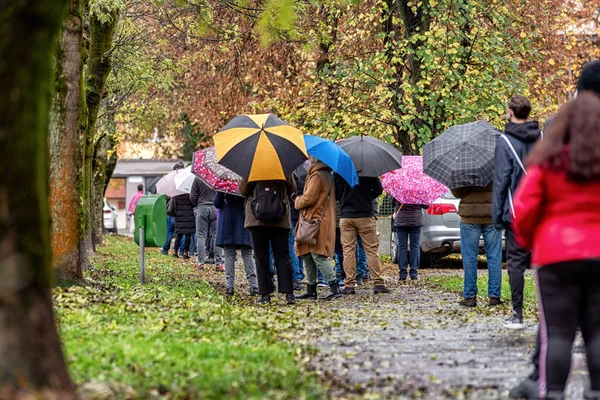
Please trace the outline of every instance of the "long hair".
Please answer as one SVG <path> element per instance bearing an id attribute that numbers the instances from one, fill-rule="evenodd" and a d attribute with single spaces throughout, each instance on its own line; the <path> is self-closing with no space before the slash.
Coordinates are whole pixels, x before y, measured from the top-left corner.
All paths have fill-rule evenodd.
<path id="1" fill-rule="evenodd" d="M 542 141 L 536 145 L 527 160 L 527 165 L 540 165 L 557 170 L 566 170 L 569 180 L 584 181 L 600 179 L 600 97 L 592 91 L 586 91 L 578 94 L 577 98 L 563 106 L 557 115 L 552 121 Z"/>

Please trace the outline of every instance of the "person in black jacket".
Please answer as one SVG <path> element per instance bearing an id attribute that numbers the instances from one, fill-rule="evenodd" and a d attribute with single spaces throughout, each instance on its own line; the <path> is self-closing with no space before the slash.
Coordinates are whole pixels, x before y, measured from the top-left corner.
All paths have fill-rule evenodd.
<path id="1" fill-rule="evenodd" d="M 196 230 L 195 218 L 192 204 L 190 201 L 188 194 L 183 194 L 174 197 L 176 206 L 175 225 L 175 231 L 176 237 L 174 249 L 174 256 L 179 258 L 180 245 L 183 238 L 185 235 L 182 257 L 185 259 L 190 259 L 189 252 L 191 241 L 191 236 Z"/>
<path id="2" fill-rule="evenodd" d="M 512 199 L 519 183 L 526 172 L 523 161 L 541 136 L 541 131 L 537 121 L 527 121 L 532 108 L 529 101 L 525 96 L 515 96 L 509 100 L 508 105 L 507 117 L 509 121 L 505 127 L 505 134 L 498 139 L 495 154 L 495 175 L 493 185 L 493 197 L 492 220 L 497 230 L 505 230 L 508 272 L 511 291 L 513 314 L 503 327 L 510 329 L 524 329 L 522 310 L 523 306 L 524 273 L 530 264 L 530 252 L 517 245 L 510 223 L 515 214 Z"/>
<path id="3" fill-rule="evenodd" d="M 340 228 L 344 259 L 343 263 L 346 276 L 343 294 L 354 294 L 356 285 L 356 248 L 357 236 L 361 237 L 367 257 L 369 267 L 371 271 L 375 294 L 391 292 L 386 287 L 381 273 L 378 250 L 379 246 L 379 239 L 377 235 L 377 224 L 373 204 L 373 200 L 380 196 L 383 190 L 380 180 L 376 177 L 359 177 L 359 184 L 352 188 L 343 178 L 336 174 L 335 178 L 336 190 L 336 196 L 340 204 Z"/>

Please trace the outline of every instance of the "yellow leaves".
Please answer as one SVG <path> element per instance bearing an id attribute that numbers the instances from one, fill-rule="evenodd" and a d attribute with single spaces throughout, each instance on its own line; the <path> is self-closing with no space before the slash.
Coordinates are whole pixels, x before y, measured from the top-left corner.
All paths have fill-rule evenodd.
<path id="1" fill-rule="evenodd" d="M 527 36 L 528 35 L 524 32 L 521 32 L 520 35 L 521 38 L 526 38 Z"/>
<path id="2" fill-rule="evenodd" d="M 548 60 L 548 64 L 552 66 L 554 66 L 556 64 L 555 60 L 551 58 L 551 59 Z"/>

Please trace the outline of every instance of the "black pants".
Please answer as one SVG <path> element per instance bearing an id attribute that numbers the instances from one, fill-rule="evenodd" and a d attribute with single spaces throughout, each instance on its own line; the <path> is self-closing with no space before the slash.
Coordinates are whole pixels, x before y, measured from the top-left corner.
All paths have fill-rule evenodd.
<path id="1" fill-rule="evenodd" d="M 570 371 L 572 345 L 578 328 L 580 326 L 585 344 L 592 391 L 600 391 L 600 260 L 586 260 L 573 262 L 552 264 L 541 268 L 538 272 L 539 295 L 540 305 L 540 337 L 541 341 L 540 356 L 540 387 L 546 386 L 548 391 L 563 391 Z"/>
<path id="2" fill-rule="evenodd" d="M 184 251 L 185 253 L 189 252 L 189 250 L 191 242 L 191 234 L 185 234 L 184 242 Z M 177 234 L 176 237 L 174 249 L 175 249 L 175 252 L 178 252 L 180 248 L 181 241 L 184 235 L 184 234 Z"/>
<path id="3" fill-rule="evenodd" d="M 522 318 L 524 282 L 524 278 L 525 272 L 530 265 L 531 259 L 531 253 L 527 250 L 520 247 L 516 242 L 515 236 L 510 226 L 507 226 L 505 233 L 508 270 L 509 280 L 511 291 L 512 305 L 514 314 L 515 314 Z"/>
<path id="4" fill-rule="evenodd" d="M 249 228 L 256 260 L 257 262 L 257 272 L 259 291 L 261 295 L 273 293 L 273 288 L 271 280 L 269 247 L 271 246 L 275 262 L 278 281 L 277 285 L 280 293 L 293 293 L 293 272 L 289 249 L 289 229 L 266 227 L 254 227 Z"/>

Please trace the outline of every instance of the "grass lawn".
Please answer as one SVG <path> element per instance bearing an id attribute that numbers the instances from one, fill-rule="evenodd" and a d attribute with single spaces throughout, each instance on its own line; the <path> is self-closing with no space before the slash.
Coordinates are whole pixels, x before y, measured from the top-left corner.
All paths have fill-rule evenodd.
<path id="1" fill-rule="evenodd" d="M 190 265 L 159 254 L 156 249 L 147 249 L 147 285 L 139 285 L 138 247 L 129 239 L 108 235 L 94 260 L 95 269 L 86 273 L 87 285 L 54 289 L 56 315 L 72 376 L 77 383 L 100 382 L 107 384 L 118 399 L 133 398 L 195 399 L 238 398 L 323 398 L 326 392 L 314 375 L 301 367 L 302 350 L 297 343 L 282 339 L 280 333 L 258 308 L 238 301 L 231 303 L 195 275 Z M 280 324 L 287 324 L 284 313 Z"/>

